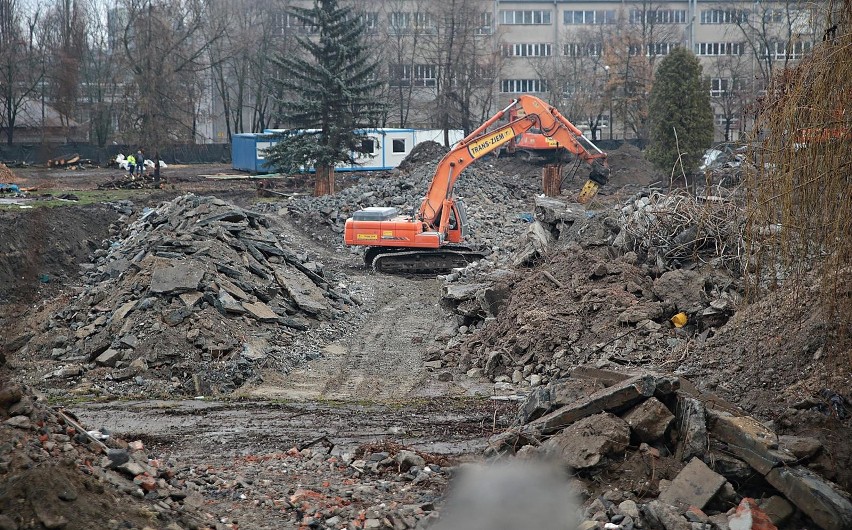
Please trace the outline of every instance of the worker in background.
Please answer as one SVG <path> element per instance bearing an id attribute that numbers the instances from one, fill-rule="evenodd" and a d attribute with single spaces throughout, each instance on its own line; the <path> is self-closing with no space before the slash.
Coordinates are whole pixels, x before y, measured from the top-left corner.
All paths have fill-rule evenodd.
<path id="1" fill-rule="evenodd" d="M 135 171 L 136 161 L 134 154 L 130 154 L 127 158 L 129 176 L 133 176 Z"/>
<path id="2" fill-rule="evenodd" d="M 144 170 L 144 162 L 145 160 L 143 151 L 140 147 L 135 156 L 136 161 L 137 165 L 137 174 L 142 177 Z"/>

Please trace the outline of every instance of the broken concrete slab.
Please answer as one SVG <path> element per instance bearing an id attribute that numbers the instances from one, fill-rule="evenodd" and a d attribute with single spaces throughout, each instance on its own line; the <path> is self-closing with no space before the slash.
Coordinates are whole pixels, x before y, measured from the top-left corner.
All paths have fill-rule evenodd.
<path id="1" fill-rule="evenodd" d="M 660 493 L 659 500 L 665 503 L 685 509 L 692 505 L 703 509 L 725 483 L 727 479 L 713 471 L 702 461 L 694 456 L 667 488 Z"/>
<path id="2" fill-rule="evenodd" d="M 767 514 L 774 525 L 779 526 L 784 524 L 793 514 L 795 510 L 792 504 L 782 497 L 777 495 L 774 495 L 766 499 L 758 500 L 758 504 L 763 511 Z"/>
<path id="3" fill-rule="evenodd" d="M 118 361 L 122 359 L 122 353 L 115 349 L 110 348 L 102 353 L 95 359 L 95 363 L 101 366 L 114 367 Z"/>
<path id="4" fill-rule="evenodd" d="M 454 284 L 445 284 L 442 288 L 442 298 L 450 301 L 459 302 L 475 298 L 476 294 L 487 287 L 487 284 L 482 283 L 464 284 Z"/>
<path id="5" fill-rule="evenodd" d="M 542 223 L 552 225 L 563 224 L 573 224 L 574 222 L 586 219 L 586 208 L 582 205 L 578 203 L 568 203 L 551 197 L 541 196 L 535 196 L 535 218 Z"/>
<path id="6" fill-rule="evenodd" d="M 156 294 L 176 294 L 181 292 L 194 291 L 198 290 L 200 282 L 203 278 L 205 271 L 204 264 L 194 260 L 172 263 L 158 263 L 153 270 L 150 283 L 150 292 Z"/>
<path id="7" fill-rule="evenodd" d="M 277 314 L 270 309 L 267 305 L 259 301 L 254 303 L 243 302 L 242 305 L 249 314 L 251 316 L 257 320 L 263 322 L 276 322 L 279 318 Z"/>
<path id="8" fill-rule="evenodd" d="M 621 453 L 629 446 L 630 436 L 629 426 L 621 418 L 609 413 L 602 413 L 584 418 L 571 425 L 542 444 L 540 451 L 547 456 L 555 459 L 572 469 L 585 469 L 593 467 L 601 463 L 607 455 Z"/>
<path id="9" fill-rule="evenodd" d="M 703 403 L 699 400 L 681 395 L 678 395 L 676 411 L 676 416 L 679 433 L 676 455 L 681 461 L 685 461 L 697 455 L 702 455 L 707 451 L 709 443 L 706 422 L 706 410 Z"/>
<path id="10" fill-rule="evenodd" d="M 713 437 L 727 444 L 727 449 L 733 454 L 746 462 L 761 474 L 766 475 L 773 467 L 794 463 L 797 459 L 791 452 L 779 447 L 777 434 L 750 416 L 734 416 L 729 413 L 708 409 L 707 413 L 710 432 Z"/>
<path id="11" fill-rule="evenodd" d="M 218 285 L 220 289 L 223 289 L 236 299 L 242 301 L 249 301 L 251 297 L 242 289 L 230 281 L 222 277 L 218 277 L 216 280 L 216 284 Z"/>
<path id="12" fill-rule="evenodd" d="M 650 528 L 661 528 L 665 530 L 692 530 L 692 525 L 674 508 L 659 500 L 655 500 L 643 505 L 643 511 L 647 517 L 653 524 Z"/>
<path id="13" fill-rule="evenodd" d="M 179 296 L 180 300 L 184 303 L 187 308 L 191 308 L 195 306 L 202 298 L 203 294 L 197 291 L 190 291 L 192 292 L 181 293 Z"/>
<path id="14" fill-rule="evenodd" d="M 226 313 L 231 313 L 242 314 L 246 312 L 246 310 L 234 297 L 229 294 L 226 290 L 222 289 L 219 293 L 217 300 L 217 305 L 221 312 Z"/>
<path id="15" fill-rule="evenodd" d="M 766 476 L 767 481 L 814 521 L 818 525 L 826 530 L 843 530 L 852 528 L 852 502 L 832 484 L 804 467 L 778 467 L 770 471 Z"/>
<path id="16" fill-rule="evenodd" d="M 112 316 L 112 320 L 117 322 L 122 320 L 133 310 L 137 303 L 136 299 L 124 303 L 116 309 Z"/>
<path id="17" fill-rule="evenodd" d="M 779 445 L 792 453 L 800 460 L 806 460 L 816 455 L 822 448 L 822 443 L 817 439 L 810 437 L 806 437 L 786 435 L 781 435 L 779 438 Z"/>
<path id="18" fill-rule="evenodd" d="M 532 223 L 525 233 L 522 235 L 518 249 L 513 258 L 513 265 L 517 267 L 531 264 L 537 258 L 544 253 L 550 242 L 550 235 L 547 229 L 540 223 L 536 221 Z"/>
<path id="19" fill-rule="evenodd" d="M 311 281 L 303 275 L 295 272 L 291 269 L 282 267 L 276 267 L 274 271 L 274 276 L 278 284 L 285 290 L 296 305 L 303 310 L 316 316 L 325 315 L 329 309 L 327 300 L 324 296 L 324 291 L 320 289 Z"/>
<path id="20" fill-rule="evenodd" d="M 659 401 L 655 398 L 651 397 L 633 408 L 622 417 L 630 426 L 632 431 L 641 442 L 652 442 L 663 437 L 674 419 L 674 415 Z"/>
<path id="21" fill-rule="evenodd" d="M 529 430 L 545 435 L 552 434 L 585 417 L 607 411 L 611 411 L 632 405 L 641 400 L 652 396 L 656 387 L 654 377 L 649 375 L 643 375 L 628 379 L 618 384 L 603 389 L 570 405 L 566 405 L 527 424 Z"/>

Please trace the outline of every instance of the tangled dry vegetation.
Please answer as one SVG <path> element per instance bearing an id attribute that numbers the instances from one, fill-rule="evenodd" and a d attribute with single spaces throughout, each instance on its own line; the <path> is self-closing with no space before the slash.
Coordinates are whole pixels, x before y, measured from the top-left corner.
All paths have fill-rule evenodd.
<path id="1" fill-rule="evenodd" d="M 797 279 L 812 271 L 820 276 L 822 300 L 832 318 L 839 318 L 842 326 L 852 324 L 852 293 L 850 289 L 852 253 L 852 177 L 852 7 L 852 2 L 847 1 L 833 11 L 822 42 L 817 45 L 808 60 L 776 77 L 759 106 L 754 130 L 762 132 L 761 140 L 754 143 L 752 156 L 757 163 L 746 172 L 749 233 L 754 236 L 747 242 L 751 259 L 750 282 L 755 289 L 775 286 L 786 278 Z"/>

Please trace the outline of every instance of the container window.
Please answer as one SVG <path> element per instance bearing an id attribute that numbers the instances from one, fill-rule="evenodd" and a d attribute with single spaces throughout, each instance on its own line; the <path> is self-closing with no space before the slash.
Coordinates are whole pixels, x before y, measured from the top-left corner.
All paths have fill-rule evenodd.
<path id="1" fill-rule="evenodd" d="M 361 143 L 361 152 L 367 154 L 375 154 L 375 141 L 371 138 L 367 139 L 363 139 Z"/>
<path id="2" fill-rule="evenodd" d="M 392 149 L 394 153 L 402 153 L 406 152 L 405 139 L 394 139 L 393 142 Z"/>

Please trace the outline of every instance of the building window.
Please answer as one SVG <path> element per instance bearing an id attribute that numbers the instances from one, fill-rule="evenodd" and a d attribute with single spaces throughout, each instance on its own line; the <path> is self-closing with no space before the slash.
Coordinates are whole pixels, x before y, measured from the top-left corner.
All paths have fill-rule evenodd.
<path id="1" fill-rule="evenodd" d="M 366 29 L 368 33 L 373 34 L 378 33 L 378 19 L 379 15 L 378 12 L 359 12 L 359 17 L 363 22 Z"/>
<path id="2" fill-rule="evenodd" d="M 563 55 L 571 57 L 596 57 L 601 56 L 603 47 L 601 42 L 590 42 L 588 43 L 566 43 L 563 48 Z"/>
<path id="3" fill-rule="evenodd" d="M 724 114 L 715 114 L 715 118 L 714 120 L 716 125 L 724 127 L 729 121 L 729 117 Z M 730 126 L 733 127 L 739 124 L 739 118 L 736 116 L 730 116 Z"/>
<path id="4" fill-rule="evenodd" d="M 361 140 L 361 147 L 360 152 L 367 154 L 374 154 L 376 150 L 375 147 L 375 140 L 372 138 L 366 138 Z"/>
<path id="5" fill-rule="evenodd" d="M 279 13 L 279 25 L 282 35 L 294 32 L 305 34 L 313 34 L 318 32 L 319 28 L 302 20 L 290 13 Z"/>
<path id="6" fill-rule="evenodd" d="M 771 60 L 783 60 L 787 59 L 794 60 L 800 59 L 812 50 L 812 43 L 808 41 L 798 41 L 790 45 L 785 41 L 775 41 L 771 43 L 766 51 L 766 56 Z"/>
<path id="7" fill-rule="evenodd" d="M 763 14 L 763 18 L 764 22 L 769 23 L 781 23 L 785 18 L 785 11 L 780 9 L 767 9 Z"/>
<path id="8" fill-rule="evenodd" d="M 406 152 L 406 144 L 405 139 L 392 139 L 392 149 L 393 153 L 402 153 Z"/>
<path id="9" fill-rule="evenodd" d="M 616 19 L 615 10 L 588 10 L 586 11 L 565 11 L 563 14 L 563 22 L 567 25 L 593 25 L 614 24 Z"/>
<path id="10" fill-rule="evenodd" d="M 389 68 L 389 84 L 394 87 L 405 86 L 432 87 L 436 85 L 438 66 L 430 64 L 391 64 Z"/>
<path id="11" fill-rule="evenodd" d="M 513 44 L 502 44 L 502 50 L 504 57 L 547 57 L 552 55 L 552 45 L 549 43 L 515 43 Z"/>
<path id="12" fill-rule="evenodd" d="M 506 93 L 522 93 L 543 92 L 547 92 L 548 90 L 546 81 L 541 79 L 503 79 L 501 82 L 501 92 Z"/>
<path id="13" fill-rule="evenodd" d="M 746 46 L 742 43 L 736 42 L 701 42 L 695 44 L 695 51 L 696 55 L 703 56 L 743 55 Z"/>
<path id="14" fill-rule="evenodd" d="M 477 35 L 492 35 L 494 30 L 493 25 L 493 13 L 489 11 L 486 12 L 481 12 L 478 17 L 478 21 L 479 25 L 476 30 Z"/>
<path id="15" fill-rule="evenodd" d="M 710 78 L 710 93 L 711 97 L 721 97 L 730 95 L 735 91 L 740 91 L 744 89 L 744 83 L 742 79 L 736 78 L 732 79 L 726 78 Z"/>
<path id="16" fill-rule="evenodd" d="M 393 34 L 418 33 L 436 33 L 436 27 L 432 13 L 426 12 L 401 12 L 397 11 L 389 13 L 389 31 Z"/>
<path id="17" fill-rule="evenodd" d="M 641 54 L 648 57 L 655 56 L 661 56 L 668 55 L 672 51 L 679 46 L 679 43 L 660 42 L 644 45 L 629 45 L 629 56 L 637 56 Z"/>
<path id="18" fill-rule="evenodd" d="M 700 24 L 735 24 L 748 22 L 750 12 L 747 10 L 714 9 L 710 10 L 701 10 Z"/>
<path id="19" fill-rule="evenodd" d="M 637 9 L 631 9 L 629 15 L 629 24 L 685 24 L 686 22 L 686 10 L 659 9 L 648 11 Z"/>
<path id="20" fill-rule="evenodd" d="M 549 10 L 500 10 L 500 23 L 507 25 L 546 25 L 551 23 L 552 12 Z"/>

